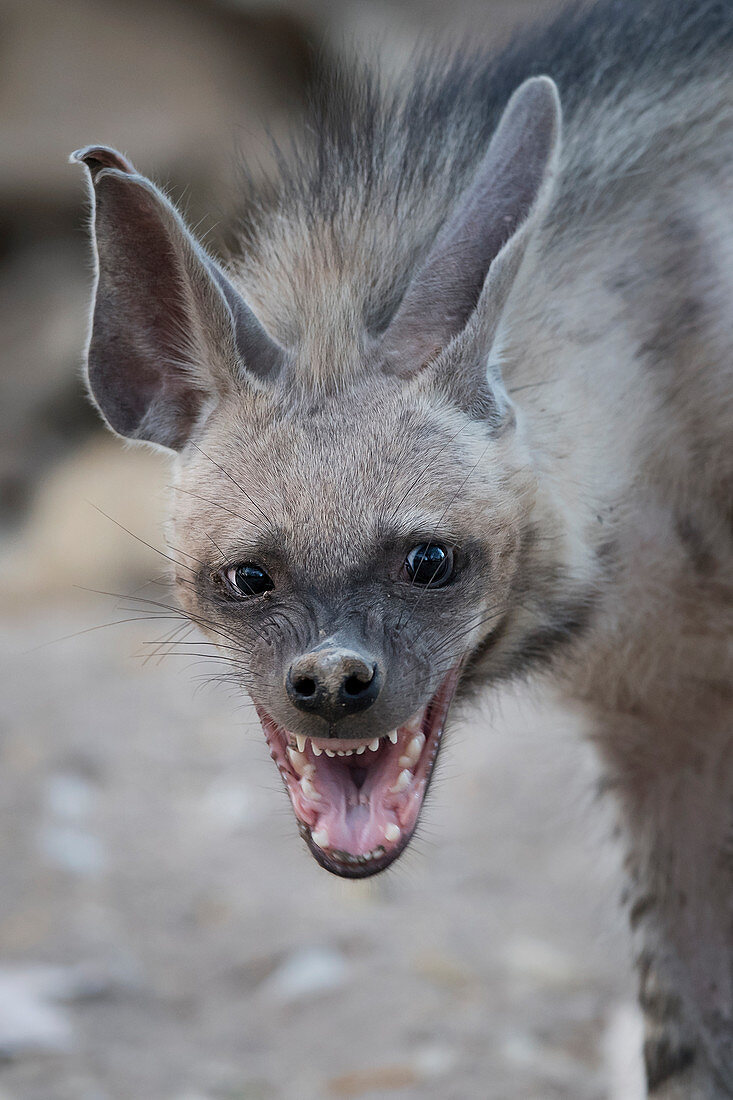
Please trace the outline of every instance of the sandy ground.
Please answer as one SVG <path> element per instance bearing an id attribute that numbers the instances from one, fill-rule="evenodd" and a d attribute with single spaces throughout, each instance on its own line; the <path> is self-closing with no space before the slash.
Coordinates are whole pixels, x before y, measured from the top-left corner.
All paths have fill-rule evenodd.
<path id="1" fill-rule="evenodd" d="M 547 702 L 505 697 L 454 722 L 418 841 L 393 870 L 368 883 L 343 883 L 316 867 L 296 834 L 292 814 L 249 707 L 222 685 L 204 683 L 216 670 L 192 658 L 142 661 L 138 656 L 162 627 L 138 623 L 90 632 L 29 652 L 52 639 L 115 619 L 114 601 L 80 595 L 69 604 L 6 619 L 2 637 L 3 663 L 0 864 L 3 886 L 0 916 L 0 1100 L 324 1100 L 353 1097 L 434 1100 L 634 1100 L 638 1095 L 638 1030 L 610 812 L 594 795 L 594 764 L 575 721 Z"/>

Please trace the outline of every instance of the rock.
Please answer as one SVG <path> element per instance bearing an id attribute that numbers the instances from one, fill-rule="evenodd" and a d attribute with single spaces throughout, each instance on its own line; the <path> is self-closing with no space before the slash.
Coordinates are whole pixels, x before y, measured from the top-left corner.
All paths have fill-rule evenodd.
<path id="1" fill-rule="evenodd" d="M 74 1030 L 68 1013 L 53 1003 L 55 986 L 58 979 L 58 972 L 55 968 L 41 967 L 2 967 L 0 971 L 0 1057 L 11 1059 L 38 1052 L 57 1053 L 71 1050 L 74 1045 Z"/>
<path id="2" fill-rule="evenodd" d="M 203 810 L 206 820 L 217 829 L 227 833 L 231 833 L 257 825 L 269 813 L 269 802 L 262 796 L 262 792 L 243 782 L 220 777 L 211 783 L 204 793 L 203 800 Z"/>
<path id="3" fill-rule="evenodd" d="M 515 975 L 542 987 L 572 987 L 582 978 L 579 963 L 551 944 L 528 936 L 514 937 L 506 946 L 503 957 L 505 965 Z"/>
<path id="4" fill-rule="evenodd" d="M 38 839 L 39 849 L 47 861 L 55 867 L 79 876 L 97 876 L 104 870 L 107 864 L 107 855 L 101 840 L 90 832 L 75 826 L 48 824 L 41 828 Z"/>
<path id="5" fill-rule="evenodd" d="M 85 777 L 71 772 L 61 772 L 50 776 L 46 786 L 45 799 L 47 812 L 57 818 L 68 821 L 81 821 L 88 817 L 94 804 L 96 792 L 93 787 Z"/>
<path id="6" fill-rule="evenodd" d="M 276 1002 L 289 1003 L 319 995 L 339 989 L 346 984 L 349 973 L 348 963 L 342 954 L 333 948 L 322 946 L 306 946 L 288 955 L 284 960 L 265 982 L 263 988 L 267 996 Z"/>

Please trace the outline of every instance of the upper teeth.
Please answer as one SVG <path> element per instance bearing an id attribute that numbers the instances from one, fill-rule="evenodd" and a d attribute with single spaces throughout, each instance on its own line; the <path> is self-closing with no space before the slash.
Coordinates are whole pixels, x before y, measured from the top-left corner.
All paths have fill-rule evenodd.
<path id="1" fill-rule="evenodd" d="M 307 758 L 303 753 L 288 747 L 288 755 L 292 765 L 297 774 L 301 776 L 312 775 L 315 769 L 313 765 L 309 763 Z"/>
<path id="2" fill-rule="evenodd" d="M 422 733 L 418 733 L 410 742 L 405 750 L 403 755 L 399 757 L 399 765 L 403 768 L 412 768 L 419 758 L 425 743 L 425 738 Z"/>
<path id="3" fill-rule="evenodd" d="M 303 774 L 301 768 L 307 766 L 306 747 L 308 741 L 315 757 L 319 757 L 325 752 L 327 756 L 332 758 L 336 756 L 345 757 L 364 754 L 367 748 L 375 753 L 380 747 L 381 739 L 377 737 L 367 743 L 362 743 L 353 748 L 339 749 L 330 749 L 319 745 L 305 735 L 296 734 L 290 745 L 289 752 L 291 760 L 295 769 L 299 774 Z M 398 738 L 398 731 L 394 730 L 385 736 L 383 740 L 388 740 L 393 744 L 397 744 Z M 409 752 L 416 739 L 413 739 L 407 751 Z M 420 735 L 422 742 L 424 745 L 424 738 Z"/>
<path id="4" fill-rule="evenodd" d="M 299 776 L 301 793 L 309 800 L 318 802 L 322 801 L 322 795 L 315 786 L 316 767 L 310 761 L 306 751 L 308 737 L 297 733 L 287 748 L 287 755 L 292 769 Z M 426 743 L 426 738 L 421 732 L 417 732 L 403 749 L 398 761 L 400 770 L 393 785 L 389 789 L 389 793 L 397 795 L 401 794 L 411 787 L 415 778 L 413 771 Z M 375 738 L 367 744 L 362 743 L 353 748 L 345 749 L 333 749 L 320 747 L 311 741 L 311 747 L 315 757 L 319 757 L 324 751 L 329 758 L 362 755 L 368 747 L 371 751 L 377 751 L 380 746 L 380 738 Z M 388 842 L 395 843 L 400 839 L 401 833 L 399 825 L 392 823 L 385 827 L 385 838 Z M 326 829 L 314 830 L 313 839 L 317 846 L 324 848 L 329 846 L 328 835 Z M 397 743 L 399 735 L 397 730 L 393 730 L 385 737 L 393 744 Z"/>

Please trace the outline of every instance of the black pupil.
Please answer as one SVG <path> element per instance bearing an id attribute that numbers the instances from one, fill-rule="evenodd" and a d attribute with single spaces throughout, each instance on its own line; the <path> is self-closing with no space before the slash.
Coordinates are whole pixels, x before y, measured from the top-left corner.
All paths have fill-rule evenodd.
<path id="1" fill-rule="evenodd" d="M 246 563 L 237 567 L 234 574 L 234 582 L 237 588 L 242 594 L 255 596 L 263 593 L 273 588 L 273 582 L 264 570 L 257 565 Z"/>
<path id="2" fill-rule="evenodd" d="M 446 579 L 450 568 L 450 556 L 441 546 L 426 544 L 421 544 L 413 549 L 408 556 L 406 564 L 409 576 L 416 584 L 425 585 L 437 585 Z"/>

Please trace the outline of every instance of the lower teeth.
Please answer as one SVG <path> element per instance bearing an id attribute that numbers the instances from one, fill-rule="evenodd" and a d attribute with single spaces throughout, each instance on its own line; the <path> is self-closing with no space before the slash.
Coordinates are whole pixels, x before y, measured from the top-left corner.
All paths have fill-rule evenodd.
<path id="1" fill-rule="evenodd" d="M 333 850 L 332 855 L 341 862 L 352 864 L 363 864 L 380 857 L 384 854 L 384 848 L 380 846 L 369 852 L 363 855 L 356 855 L 340 850 Z"/>
<path id="2" fill-rule="evenodd" d="M 385 848 L 380 845 L 371 851 L 361 855 L 357 855 L 338 849 L 333 849 L 330 854 L 334 858 L 341 862 L 349 864 L 364 864 L 381 857 L 385 854 Z M 316 846 L 322 849 L 329 848 L 329 840 L 327 831 L 324 829 L 315 829 L 310 832 L 311 839 Z M 305 825 L 301 831 L 305 832 Z"/>

